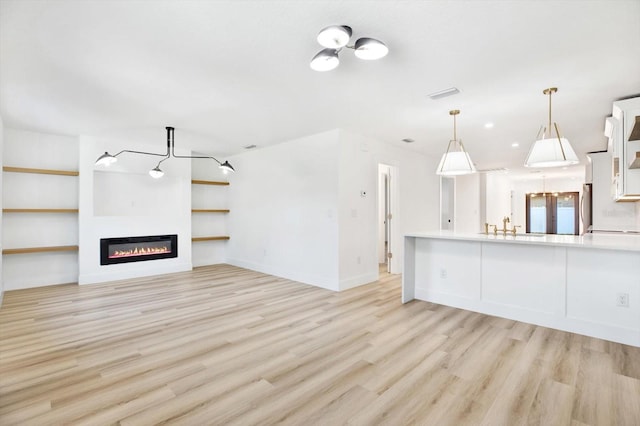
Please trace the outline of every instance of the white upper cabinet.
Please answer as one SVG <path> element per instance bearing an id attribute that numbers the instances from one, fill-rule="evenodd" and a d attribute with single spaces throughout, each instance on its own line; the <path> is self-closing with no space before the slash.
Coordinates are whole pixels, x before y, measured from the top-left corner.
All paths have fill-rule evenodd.
<path id="1" fill-rule="evenodd" d="M 618 201 L 640 201 L 640 97 L 614 102 L 612 119 L 608 119 L 610 130 L 610 148 L 613 163 L 612 172 L 613 170 L 614 198 Z"/>

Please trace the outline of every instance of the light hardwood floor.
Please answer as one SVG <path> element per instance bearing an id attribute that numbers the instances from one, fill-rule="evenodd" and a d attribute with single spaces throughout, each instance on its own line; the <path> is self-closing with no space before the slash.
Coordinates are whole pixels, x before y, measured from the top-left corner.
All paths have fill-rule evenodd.
<path id="1" fill-rule="evenodd" d="M 400 277 L 384 274 L 379 282 L 341 293 L 337 293 L 222 264 L 179 274 L 80 287 L 68 285 L 7 292 L 0 314 L 0 425 L 105 424 L 140 425 L 164 423 L 187 425 L 265 425 L 279 423 L 298 425 L 408 425 L 519 425 L 640 425 L 640 349 L 628 346 L 419 301 L 400 304 Z"/>

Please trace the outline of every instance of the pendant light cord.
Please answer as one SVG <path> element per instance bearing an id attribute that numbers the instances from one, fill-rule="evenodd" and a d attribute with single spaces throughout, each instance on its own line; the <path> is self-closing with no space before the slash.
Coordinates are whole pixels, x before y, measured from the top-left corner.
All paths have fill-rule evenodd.
<path id="1" fill-rule="evenodd" d="M 457 140 L 456 123 L 456 115 L 453 115 L 454 123 L 454 140 Z"/>
<path id="2" fill-rule="evenodd" d="M 553 92 L 550 88 L 548 91 L 549 99 L 549 113 L 548 128 L 549 136 L 551 136 L 551 132 L 552 114 L 552 102 L 551 97 Z"/>

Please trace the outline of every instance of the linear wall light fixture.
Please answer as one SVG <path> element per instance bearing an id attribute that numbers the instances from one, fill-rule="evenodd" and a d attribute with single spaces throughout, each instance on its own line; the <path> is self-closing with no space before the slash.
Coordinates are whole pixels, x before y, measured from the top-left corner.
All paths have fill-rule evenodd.
<path id="1" fill-rule="evenodd" d="M 566 138 L 561 137 L 557 123 L 553 122 L 553 131 L 552 129 L 551 106 L 551 98 L 552 94 L 557 92 L 558 88 L 552 87 L 543 91 L 544 94 L 549 96 L 549 110 L 548 123 L 547 127 L 541 126 L 535 141 L 530 150 L 524 164 L 527 167 L 555 167 L 572 165 L 580 163 L 577 156 L 570 143 Z M 554 129 L 556 135 L 552 134 Z"/>
<path id="2" fill-rule="evenodd" d="M 165 174 L 160 168 L 161 163 L 172 157 L 176 158 L 197 159 L 211 159 L 218 163 L 220 169 L 226 173 L 235 171 L 228 161 L 222 163 L 214 157 L 206 156 L 183 156 L 175 154 L 174 137 L 174 127 L 166 127 L 167 133 L 167 149 L 166 153 L 162 154 L 130 150 L 123 150 L 114 155 L 112 155 L 106 152 L 97 159 L 95 163 L 96 166 L 108 166 L 116 162 L 119 155 L 123 153 L 131 153 L 163 157 L 154 168 L 149 171 L 149 175 L 154 178 L 160 178 Z"/>
<path id="3" fill-rule="evenodd" d="M 476 172 L 476 169 L 472 162 L 468 153 L 465 149 L 461 140 L 457 139 L 456 124 L 456 116 L 461 112 L 458 110 L 452 110 L 448 113 L 453 116 L 454 122 L 454 128 L 453 139 L 449 141 L 447 150 L 443 155 L 437 169 L 436 174 L 441 175 L 449 176 L 471 174 Z"/>
<path id="4" fill-rule="evenodd" d="M 336 68 L 340 63 L 338 55 L 343 48 L 353 49 L 356 57 L 365 60 L 377 60 L 387 55 L 388 49 L 386 45 L 380 41 L 375 39 L 366 37 L 356 40 L 355 45 L 348 45 L 352 32 L 351 27 L 344 25 L 335 25 L 324 28 L 318 35 L 316 40 L 325 48 L 314 56 L 309 66 L 314 70 L 320 72 L 329 71 Z"/>

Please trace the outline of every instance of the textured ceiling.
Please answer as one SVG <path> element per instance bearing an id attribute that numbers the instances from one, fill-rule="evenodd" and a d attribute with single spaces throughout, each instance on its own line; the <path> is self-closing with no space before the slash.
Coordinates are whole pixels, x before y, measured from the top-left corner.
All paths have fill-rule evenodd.
<path id="1" fill-rule="evenodd" d="M 555 120 L 580 154 L 605 148 L 604 121 L 614 100 L 640 93 L 640 1 L 92 1 L 0 1 L 0 111 L 6 126 L 72 135 L 84 134 L 156 141 L 164 147 L 165 125 L 176 126 L 176 144 L 220 156 L 242 152 L 245 145 L 266 146 L 329 129 L 343 128 L 435 156 L 442 154 L 453 132 L 449 109 L 461 109 L 457 129 L 478 168 L 521 167 L 529 146 L 547 115 L 547 101 L 541 90 L 552 85 L 560 88 L 553 101 Z M 379 61 L 359 61 L 350 50 L 341 52 L 341 66 L 328 73 L 313 72 L 308 62 L 320 48 L 314 37 L 321 28 L 333 24 L 348 24 L 354 29 L 354 39 L 364 36 L 376 37 L 389 45 L 390 55 Z M 462 93 L 433 102 L 426 94 L 453 86 Z M 404 137 L 416 140 L 410 145 L 400 142 Z M 484 128 L 486 121 L 495 123 L 493 129 Z"/>

